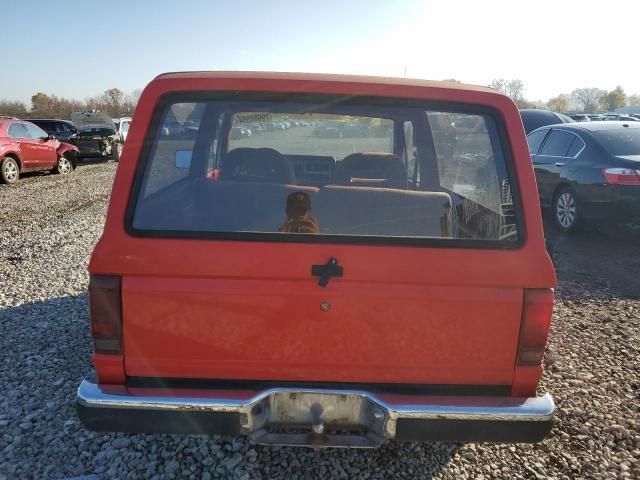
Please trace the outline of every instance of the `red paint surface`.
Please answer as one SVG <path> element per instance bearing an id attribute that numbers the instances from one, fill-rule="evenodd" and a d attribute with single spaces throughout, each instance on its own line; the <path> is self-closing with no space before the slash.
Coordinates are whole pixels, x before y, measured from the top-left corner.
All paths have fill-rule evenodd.
<path id="1" fill-rule="evenodd" d="M 115 274 L 123 276 L 124 364 L 127 375 L 253 379 L 471 384 L 510 384 L 519 392 L 535 390 L 542 369 L 514 374 L 524 288 L 552 288 L 556 279 L 544 243 L 538 196 L 525 135 L 517 108 L 511 100 L 491 90 L 436 82 L 314 75 L 231 73 L 195 73 L 163 75 L 146 87 L 138 107 L 117 172 L 104 231 L 91 259 L 90 272 L 97 274 Z M 325 93 L 444 100 L 491 106 L 501 114 L 507 127 L 523 207 L 524 243 L 518 250 L 497 250 L 222 241 L 145 239 L 129 237 L 124 230 L 124 218 L 136 165 L 156 103 L 166 92 L 223 90 Z M 311 264 L 324 264 L 332 256 L 346 268 L 344 278 L 332 280 L 326 289 L 319 288 L 310 273 Z M 110 367 L 96 356 L 95 362 L 98 373 Z M 329 313 L 320 311 L 320 301 L 332 303 Z"/>
<path id="2" fill-rule="evenodd" d="M 533 366 L 516 366 L 512 387 L 512 395 L 516 397 L 526 397 L 535 396 L 537 387 L 543 371 L 542 365 L 537 365 Z"/>
<path id="3" fill-rule="evenodd" d="M 104 384 L 123 384 L 126 378 L 124 368 L 123 355 L 98 354 L 94 354 L 93 359 L 99 383 Z"/>
<path id="4" fill-rule="evenodd" d="M 326 289 L 320 289 L 313 280 L 269 280 L 193 279 L 126 277 L 123 284 L 123 310 L 125 314 L 125 366 L 127 375 L 204 378 L 271 379 L 416 383 L 451 383 L 510 384 L 517 343 L 522 297 L 520 289 L 468 288 L 462 301 L 459 287 L 343 281 L 332 281 Z M 325 300 L 332 305 L 328 312 L 321 311 L 320 304 Z M 344 268 L 351 263 L 345 257 Z"/>

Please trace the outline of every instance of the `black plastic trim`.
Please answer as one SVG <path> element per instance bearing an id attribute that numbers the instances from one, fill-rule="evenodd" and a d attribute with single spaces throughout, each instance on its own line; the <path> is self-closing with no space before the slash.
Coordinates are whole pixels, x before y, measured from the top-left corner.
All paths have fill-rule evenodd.
<path id="1" fill-rule="evenodd" d="M 83 425 L 91 431 L 160 434 L 194 434 L 209 435 L 214 434 L 234 436 L 240 435 L 240 417 L 238 413 L 192 411 L 170 411 L 124 408 L 101 408 L 89 407 L 76 403 L 77 414 Z M 395 441 L 440 441 L 463 442 L 499 442 L 503 443 L 522 442 L 538 442 L 547 437 L 553 426 L 553 420 L 532 422 L 528 421 L 403 419 L 399 418 L 396 425 Z"/>
<path id="2" fill-rule="evenodd" d="M 235 436 L 240 435 L 240 421 L 238 413 L 207 412 L 197 411 L 170 411 L 123 408 L 101 408 L 89 407 L 76 403 L 77 414 L 83 425 L 89 430 L 101 432 L 116 432 L 162 434 L 215 434 Z"/>
<path id="3" fill-rule="evenodd" d="M 373 383 L 338 382 L 289 381 L 267 380 L 242 380 L 208 379 L 170 378 L 144 377 L 127 377 L 126 387 L 147 388 L 175 389 L 246 390 L 262 391 L 272 388 L 298 388 L 342 390 L 362 390 L 375 393 L 458 396 L 511 396 L 511 385 L 440 385 Z"/>
<path id="4" fill-rule="evenodd" d="M 397 422 L 395 439 L 399 441 L 435 441 L 468 442 L 531 443 L 540 441 L 547 437 L 553 426 L 553 420 L 532 422 L 528 421 L 469 420 L 444 420 L 406 419 L 400 418 Z"/>

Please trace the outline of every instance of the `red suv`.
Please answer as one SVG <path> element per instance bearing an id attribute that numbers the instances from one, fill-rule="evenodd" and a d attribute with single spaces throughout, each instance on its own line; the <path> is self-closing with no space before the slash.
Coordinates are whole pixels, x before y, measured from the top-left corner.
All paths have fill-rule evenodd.
<path id="1" fill-rule="evenodd" d="M 32 123 L 11 117 L 0 117 L 0 182 L 8 184 L 14 183 L 18 180 L 20 173 L 36 171 L 50 171 L 54 173 L 65 174 L 71 173 L 76 165 L 78 150 L 76 146 L 60 142 Z"/>
<path id="2" fill-rule="evenodd" d="M 96 379 L 82 381 L 78 391 L 78 413 L 85 426 L 98 431 L 251 435 L 258 444 L 355 447 L 376 447 L 388 439 L 418 441 L 539 441 L 551 431 L 555 407 L 550 394 L 537 394 L 553 306 L 554 268 L 546 251 L 535 178 L 520 116 L 514 101 L 488 88 L 418 80 L 251 72 L 197 72 L 160 75 L 143 91 L 117 172 L 103 234 L 91 257 L 89 290 Z M 357 125 L 360 136 L 314 135 L 315 127 Z M 234 128 L 261 123 L 261 134 L 235 137 Z M 174 135 L 165 135 L 168 122 L 179 123 Z M 267 125 L 288 125 L 306 124 L 272 131 Z"/>

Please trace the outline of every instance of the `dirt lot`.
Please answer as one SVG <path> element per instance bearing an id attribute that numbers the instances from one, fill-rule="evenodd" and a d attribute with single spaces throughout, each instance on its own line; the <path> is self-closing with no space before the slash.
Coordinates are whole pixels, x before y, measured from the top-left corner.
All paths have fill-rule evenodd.
<path id="1" fill-rule="evenodd" d="M 550 438 L 537 445 L 464 445 L 433 443 L 386 444 L 378 450 L 314 450 L 259 447 L 246 439 L 105 434 L 88 433 L 78 422 L 74 409 L 75 390 L 82 378 L 91 375 L 89 330 L 86 303 L 86 261 L 102 229 L 115 163 L 84 165 L 68 178 L 46 175 L 32 175 L 12 187 L 0 186 L 0 348 L 4 357 L 0 369 L 0 479 L 86 477 L 91 478 L 392 478 L 529 478 L 640 478 L 640 230 L 631 228 L 592 229 L 574 237 L 561 237 L 550 231 L 558 267 L 557 304 L 541 390 L 552 392 L 558 404 L 557 422 Z"/>

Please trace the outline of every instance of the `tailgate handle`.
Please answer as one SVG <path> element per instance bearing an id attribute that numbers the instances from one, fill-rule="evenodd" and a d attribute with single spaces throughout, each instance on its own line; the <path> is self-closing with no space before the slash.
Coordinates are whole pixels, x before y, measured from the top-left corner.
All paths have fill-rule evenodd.
<path id="1" fill-rule="evenodd" d="M 313 276 L 319 276 L 318 285 L 322 287 L 326 287 L 329 281 L 333 277 L 343 277 L 343 267 L 338 265 L 338 260 L 332 257 L 325 265 L 312 265 L 311 272 Z"/>

